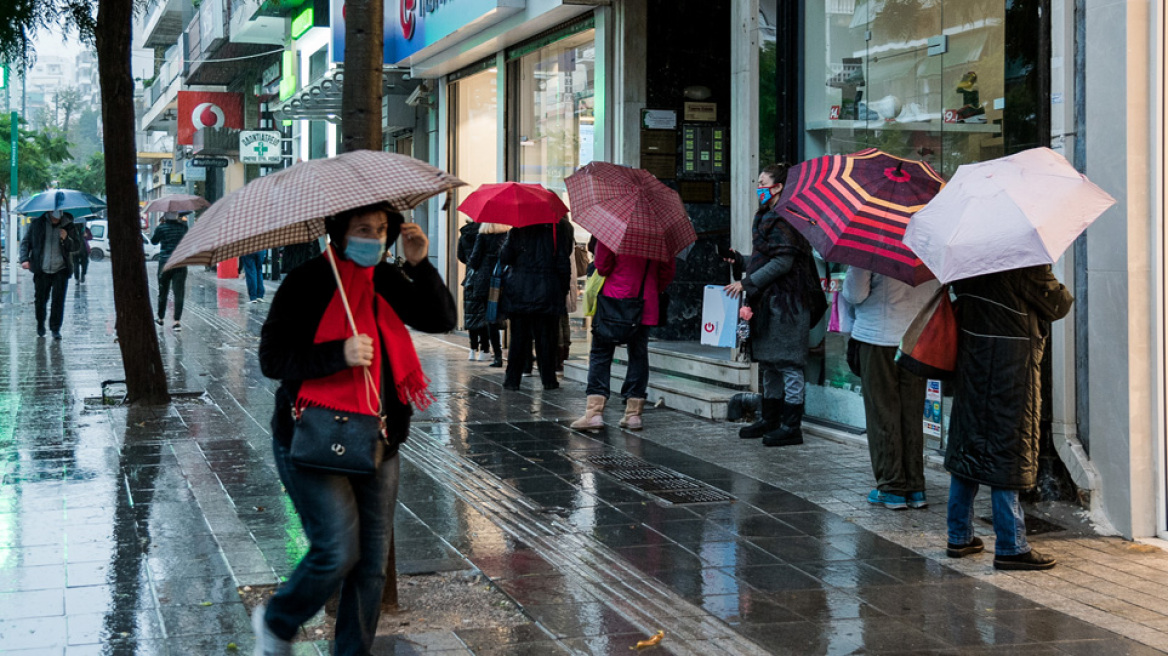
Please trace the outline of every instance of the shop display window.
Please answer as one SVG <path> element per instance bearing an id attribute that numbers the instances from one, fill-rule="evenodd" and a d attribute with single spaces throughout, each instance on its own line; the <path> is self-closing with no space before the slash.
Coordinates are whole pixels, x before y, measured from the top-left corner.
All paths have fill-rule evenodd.
<path id="1" fill-rule="evenodd" d="M 527 183 L 538 183 L 557 193 L 568 203 L 564 180 L 578 168 L 592 161 L 594 153 L 595 116 L 594 112 L 596 71 L 595 30 L 589 29 L 551 43 L 513 61 L 510 68 L 514 82 L 510 115 L 512 129 L 509 135 L 509 146 L 515 171 L 513 179 Z M 576 240 L 587 241 L 588 236 L 581 230 Z"/>

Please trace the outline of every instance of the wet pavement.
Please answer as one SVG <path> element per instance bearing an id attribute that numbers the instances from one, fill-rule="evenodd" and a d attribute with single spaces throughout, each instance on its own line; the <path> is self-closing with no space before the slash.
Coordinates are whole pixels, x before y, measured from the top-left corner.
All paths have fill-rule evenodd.
<path id="1" fill-rule="evenodd" d="M 643 436 L 610 427 L 594 435 L 570 431 L 565 425 L 583 411 L 583 389 L 568 382 L 559 390 L 503 392 L 500 371 L 466 360 L 462 337 L 416 338 L 439 401 L 417 419 L 404 455 L 395 535 L 399 572 L 478 570 L 520 606 L 531 622 L 508 629 L 464 629 L 380 640 L 379 654 L 621 654 L 660 629 L 667 637 L 651 654 L 910 654 L 914 653 L 1157 654 L 1168 648 L 1168 559 L 1161 551 L 1096 537 L 1039 537 L 1034 543 L 1059 555 L 1064 564 L 1049 573 L 995 574 L 986 555 L 954 562 L 943 557 L 943 474 L 929 471 L 931 509 L 896 513 L 866 507 L 866 450 L 813 437 L 802 447 L 763 450 L 732 437 L 735 428 L 660 409 L 648 411 Z M 35 339 L 30 279 L 22 279 L 15 303 L 0 306 L 0 654 L 250 654 L 250 628 L 237 586 L 273 584 L 289 573 L 307 545 L 271 462 L 267 426 L 274 385 L 260 375 L 254 354 L 267 305 L 242 302 L 243 284 L 192 271 L 182 332 L 161 329 L 163 356 L 177 399 L 160 409 L 102 406 L 102 380 L 121 378 L 108 263 L 94 263 L 86 287 L 71 286 L 62 343 Z M 734 496 L 733 502 L 669 505 L 603 467 L 597 456 L 640 458 L 665 472 L 670 486 L 702 484 Z M 327 641 L 298 643 L 296 653 L 328 653 Z"/>

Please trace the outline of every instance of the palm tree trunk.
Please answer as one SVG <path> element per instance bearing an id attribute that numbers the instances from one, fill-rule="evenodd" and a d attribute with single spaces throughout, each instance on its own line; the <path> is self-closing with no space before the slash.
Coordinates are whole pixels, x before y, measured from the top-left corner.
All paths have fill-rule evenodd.
<path id="1" fill-rule="evenodd" d="M 163 404 L 169 401 L 166 378 L 154 325 L 140 231 L 136 166 L 134 85 L 130 64 L 133 0 L 99 0 L 96 42 L 101 89 L 108 219 L 110 234 L 116 319 L 115 327 L 122 355 L 129 401 L 144 404 Z"/>

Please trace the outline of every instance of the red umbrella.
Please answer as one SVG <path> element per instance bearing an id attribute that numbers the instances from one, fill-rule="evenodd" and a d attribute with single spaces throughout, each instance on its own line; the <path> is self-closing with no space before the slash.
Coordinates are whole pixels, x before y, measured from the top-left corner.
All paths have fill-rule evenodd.
<path id="1" fill-rule="evenodd" d="M 853 265 L 889 276 L 915 286 L 935 276 L 903 242 L 909 219 L 935 196 L 945 184 L 940 175 L 925 162 L 899 158 L 875 149 L 868 149 L 853 154 L 825 156 L 808 160 L 790 169 L 777 212 L 803 234 L 826 260 Z"/>
<path id="2" fill-rule="evenodd" d="M 565 179 L 572 208 L 573 220 L 580 225 L 617 254 L 637 256 L 660 261 L 669 261 L 696 240 L 696 234 L 678 194 L 647 171 L 604 162 L 592 162 Z"/>
<path id="3" fill-rule="evenodd" d="M 569 212 L 568 208 L 557 195 L 538 184 L 511 182 L 482 185 L 468 196 L 457 209 L 480 223 L 497 223 L 509 225 L 513 227 L 522 227 L 539 224 L 555 224 Z"/>

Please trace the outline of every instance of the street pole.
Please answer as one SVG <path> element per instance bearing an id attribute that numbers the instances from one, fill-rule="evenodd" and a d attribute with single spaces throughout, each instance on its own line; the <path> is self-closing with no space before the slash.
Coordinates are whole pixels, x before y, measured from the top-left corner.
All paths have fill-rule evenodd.
<path id="1" fill-rule="evenodd" d="M 15 209 L 18 196 L 18 154 L 19 132 L 18 126 L 19 114 L 13 110 L 10 114 L 11 131 L 10 142 L 10 183 L 8 196 L 9 202 L 8 216 L 9 220 L 9 233 L 7 241 L 9 272 L 9 283 L 14 290 L 18 273 L 17 241 L 18 225 Z"/>

